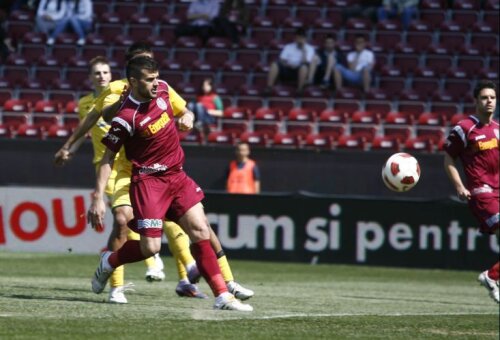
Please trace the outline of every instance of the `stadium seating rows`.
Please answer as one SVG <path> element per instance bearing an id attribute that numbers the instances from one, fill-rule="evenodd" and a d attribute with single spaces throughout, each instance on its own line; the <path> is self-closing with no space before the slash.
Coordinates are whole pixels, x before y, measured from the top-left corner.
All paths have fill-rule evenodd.
<path id="1" fill-rule="evenodd" d="M 123 64 L 126 47 L 132 42 L 146 38 L 155 45 L 161 64 L 161 74 L 188 99 L 193 99 L 200 82 L 206 77 L 213 77 L 226 106 L 225 115 L 207 137 L 195 132 L 181 135 L 183 143 L 210 144 L 231 144 L 240 139 L 261 146 L 319 148 L 374 148 L 433 150 L 440 148 L 450 123 L 459 114 L 470 112 L 470 90 L 477 79 L 486 78 L 498 81 L 498 0 L 489 0 L 479 9 L 477 1 L 455 0 L 453 8 L 445 10 L 447 2 L 439 0 L 422 0 L 418 21 L 414 20 L 408 31 L 402 32 L 399 22 L 390 20 L 376 24 L 360 19 L 351 19 L 342 25 L 342 8 L 357 2 L 352 0 L 303 1 L 271 0 L 266 4 L 259 1 L 247 1 L 251 12 L 252 24 L 237 48 L 224 38 L 211 38 L 204 47 L 197 38 L 174 39 L 174 26 L 185 18 L 188 2 L 182 1 L 145 0 L 141 1 L 94 1 L 97 24 L 85 47 L 75 47 L 73 34 L 63 34 L 53 48 L 45 46 L 45 36 L 32 31 L 33 13 L 20 11 L 12 13 L 8 22 L 9 35 L 18 42 L 18 52 L 10 56 L 6 65 L 0 68 L 0 136 L 46 138 L 67 136 L 76 125 L 75 100 L 91 88 L 87 80 L 88 59 L 104 54 L 118 70 Z M 287 84 L 277 86 L 271 98 L 261 98 L 260 93 L 265 84 L 268 65 L 277 58 L 280 48 L 293 37 L 295 27 L 308 27 L 310 41 L 317 45 L 332 31 L 338 35 L 339 47 L 345 52 L 351 51 L 352 37 L 360 32 L 366 34 L 377 59 L 373 91 L 367 94 L 348 88 L 333 94 L 318 87 L 309 87 L 299 98 Z M 424 117 L 434 117 L 437 124 L 429 124 Z M 243 114 L 240 118 L 233 117 L 230 112 Z"/>

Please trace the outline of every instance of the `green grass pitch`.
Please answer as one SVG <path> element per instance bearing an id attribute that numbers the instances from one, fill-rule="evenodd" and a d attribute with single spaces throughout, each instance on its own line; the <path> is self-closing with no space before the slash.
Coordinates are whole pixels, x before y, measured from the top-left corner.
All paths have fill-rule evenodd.
<path id="1" fill-rule="evenodd" d="M 499 307 L 488 296 L 486 290 L 478 285 L 476 272 L 401 269 L 359 266 L 290 264 L 241 261 L 230 261 L 234 274 L 239 282 L 255 290 L 256 296 L 249 301 L 256 311 L 244 313 L 212 310 L 213 298 L 205 300 L 180 298 L 175 295 L 176 274 L 172 259 L 164 258 L 167 280 L 159 283 L 149 283 L 144 280 L 145 267 L 140 263 L 126 266 L 126 279 L 135 283 L 135 292 L 128 292 L 129 305 L 111 305 L 103 302 L 108 294 L 95 295 L 90 290 L 90 278 L 98 262 L 98 256 L 66 255 L 0 252 L 0 339 L 273 339 L 342 339 L 346 338 L 387 339 L 436 338 L 499 339 Z M 203 282 L 200 287 L 208 293 L 208 286 Z"/>

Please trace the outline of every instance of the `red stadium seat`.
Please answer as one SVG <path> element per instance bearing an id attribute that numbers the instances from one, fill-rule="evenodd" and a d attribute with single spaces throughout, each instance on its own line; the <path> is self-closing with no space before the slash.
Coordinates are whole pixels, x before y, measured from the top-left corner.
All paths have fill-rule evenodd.
<path id="1" fill-rule="evenodd" d="M 462 113 L 458 113 L 450 117 L 449 124 L 451 126 L 455 126 L 459 122 L 469 117 L 469 114 Z"/>
<path id="2" fill-rule="evenodd" d="M 489 54 L 494 52 L 496 46 L 497 52 L 498 50 L 498 46 L 499 42 L 498 35 L 494 34 L 483 34 L 477 33 L 472 35 L 471 34 L 470 43 L 471 45 L 479 49 L 480 52 L 484 54 Z"/>
<path id="3" fill-rule="evenodd" d="M 259 51 L 239 50 L 235 52 L 235 56 L 234 61 L 226 62 L 226 68 L 232 71 L 247 71 L 256 68 L 259 64 L 263 62 L 262 53 Z"/>
<path id="4" fill-rule="evenodd" d="M 458 105 L 454 103 L 438 102 L 431 102 L 430 112 L 431 111 L 443 116 L 448 120 L 459 113 L 459 107 Z"/>
<path id="5" fill-rule="evenodd" d="M 431 69 L 435 72 L 435 74 L 441 75 L 445 75 L 450 67 L 453 65 L 453 61 L 451 57 L 447 56 L 435 55 L 427 55 L 425 59 L 425 66 Z"/>
<path id="6" fill-rule="evenodd" d="M 163 59 L 162 67 L 172 70 L 179 70 L 188 68 L 189 69 L 196 61 L 200 59 L 199 53 L 197 50 L 185 49 L 177 49 L 171 53 L 173 54 L 170 59 Z"/>
<path id="7" fill-rule="evenodd" d="M 336 144 L 337 149 L 358 149 L 364 150 L 366 146 L 365 140 L 363 138 L 356 136 L 343 135 L 339 137 L 337 145 Z"/>
<path id="8" fill-rule="evenodd" d="M 417 117 L 421 114 L 426 111 L 426 106 L 424 102 L 409 102 L 401 101 L 398 106 L 398 111 L 412 116 Z"/>
<path id="9" fill-rule="evenodd" d="M 296 135 L 284 133 L 278 133 L 274 135 L 272 142 L 272 147 L 283 148 L 298 148 L 300 145 L 300 138 Z"/>
<path id="10" fill-rule="evenodd" d="M 47 114 L 48 113 L 53 114 L 60 113 L 62 110 L 61 105 L 57 102 L 50 100 L 40 100 L 35 103 L 33 110 L 33 112 L 38 113 L 43 113 Z"/>
<path id="11" fill-rule="evenodd" d="M 439 28 L 440 24 L 446 20 L 446 12 L 442 10 L 434 9 L 430 10 L 421 10 L 420 13 L 420 19 L 434 26 L 434 30 L 435 29 Z"/>
<path id="12" fill-rule="evenodd" d="M 307 148 L 322 149 L 331 150 L 333 145 L 333 140 L 332 136 L 325 135 L 319 134 L 310 134 L 306 136 L 304 143 L 304 147 Z"/>
<path id="13" fill-rule="evenodd" d="M 431 33 L 423 32 L 414 32 L 408 31 L 405 44 L 399 44 L 398 50 L 403 53 L 418 53 L 426 50 L 433 42 L 433 36 Z"/>
<path id="14" fill-rule="evenodd" d="M 59 124 L 59 116 L 54 114 L 49 114 L 37 113 L 35 112 L 32 117 L 32 122 L 33 126 L 40 128 L 44 131 L 45 131 L 51 126 L 57 124 Z"/>
<path id="15" fill-rule="evenodd" d="M 483 15 L 483 23 L 491 27 L 492 31 L 498 33 L 500 23 L 498 14 L 498 10 L 496 11 L 485 11 Z"/>
<path id="16" fill-rule="evenodd" d="M 152 4 L 144 3 L 144 6 L 143 15 L 150 19 L 150 21 L 155 22 L 159 22 L 168 14 L 169 8 L 163 4 Z"/>
<path id="17" fill-rule="evenodd" d="M 48 127 L 46 137 L 49 138 L 63 138 L 65 139 L 69 137 L 71 133 L 71 131 L 67 128 L 63 126 L 57 125 L 59 124 L 55 124 Z"/>
<path id="18" fill-rule="evenodd" d="M 336 100 L 333 105 L 333 109 L 336 111 L 348 114 L 351 114 L 355 112 L 360 110 L 360 106 L 358 102 L 349 100 Z"/>
<path id="19" fill-rule="evenodd" d="M 32 138 L 41 139 L 43 135 L 43 130 L 39 127 L 34 125 L 28 124 L 20 124 L 17 128 L 15 132 L 16 139 L 17 138 Z"/>
<path id="20" fill-rule="evenodd" d="M 322 12 L 320 7 L 297 7 L 295 13 L 295 18 L 299 20 L 305 25 L 309 27 L 313 26 L 316 22 L 318 19 L 322 17 Z"/>
<path id="21" fill-rule="evenodd" d="M 453 8 L 459 10 L 479 10 L 479 2 L 474 0 L 454 0 L 453 3 Z"/>
<path id="22" fill-rule="evenodd" d="M 407 140 L 404 144 L 404 149 L 407 151 L 412 151 L 410 152 L 418 151 L 431 152 L 433 149 L 433 144 L 429 139 L 416 137 L 417 138 L 412 138 Z"/>
<path id="23" fill-rule="evenodd" d="M 420 78 L 414 78 L 412 84 L 412 88 L 415 92 L 419 94 L 421 98 L 421 100 L 424 100 L 433 95 L 439 90 L 439 83 L 438 81 L 434 79 Z"/>
<path id="24" fill-rule="evenodd" d="M 371 146 L 371 150 L 386 150 L 399 151 L 400 149 L 399 140 L 396 138 L 392 136 L 378 136 L 373 139 Z"/>
<path id="25" fill-rule="evenodd" d="M 221 50 L 214 50 L 207 49 L 205 52 L 203 61 L 198 61 L 195 63 L 196 67 L 200 70 L 214 70 L 222 68 L 229 59 L 229 52 Z"/>
<path id="26" fill-rule="evenodd" d="M 444 87 L 442 91 L 435 94 L 433 98 L 440 101 L 447 102 L 454 101 L 454 102 L 462 100 L 465 98 L 470 98 L 471 94 L 471 84 L 469 80 L 447 80 L 444 85 Z"/>
<path id="27" fill-rule="evenodd" d="M 412 115 L 399 112 L 391 112 L 385 117 L 383 125 L 383 134 L 386 136 L 398 139 L 401 141 L 408 139 L 412 133 L 412 129 L 413 117 Z"/>
<path id="28" fill-rule="evenodd" d="M 230 132 L 226 132 L 222 131 L 223 132 L 210 132 L 208 136 L 207 137 L 207 143 L 210 145 L 234 145 L 235 140 L 234 135 L 234 134 Z"/>
<path id="29" fill-rule="evenodd" d="M 245 142 L 252 145 L 259 146 L 267 146 L 269 142 L 268 139 L 267 135 L 262 133 L 256 132 L 245 132 L 240 135 L 240 140 L 241 142 Z"/>
<path id="30" fill-rule="evenodd" d="M 301 102 L 301 106 L 302 108 L 311 110 L 317 112 L 321 112 L 327 108 L 328 106 L 328 101 L 325 99 L 303 99 Z"/>
<path id="31" fill-rule="evenodd" d="M 247 73 L 225 72 L 220 75 L 220 83 L 224 86 L 227 93 L 232 94 L 236 94 L 240 91 L 241 87 L 247 83 Z M 221 93 L 218 84 L 216 89 L 219 94 Z"/>
<path id="32" fill-rule="evenodd" d="M 388 95 L 388 99 L 392 99 L 395 97 L 399 96 L 401 93 L 405 88 L 406 79 L 405 78 L 393 77 L 381 77 L 379 81 L 379 88 L 383 90 Z"/>
<path id="33" fill-rule="evenodd" d="M 403 74 L 414 73 L 417 68 L 419 67 L 420 63 L 419 57 L 418 55 L 396 54 L 394 55 L 393 56 L 393 63 L 396 68 L 400 70 Z"/>
<path id="34" fill-rule="evenodd" d="M 381 117 L 385 117 L 388 113 L 392 111 L 392 102 L 388 101 L 365 101 L 365 111 L 368 111 L 378 115 Z"/>
<path id="35" fill-rule="evenodd" d="M 30 112 L 31 110 L 31 104 L 29 101 L 20 99 L 9 99 L 3 103 L 4 112 L 5 111 L 7 111 L 21 113 Z"/>

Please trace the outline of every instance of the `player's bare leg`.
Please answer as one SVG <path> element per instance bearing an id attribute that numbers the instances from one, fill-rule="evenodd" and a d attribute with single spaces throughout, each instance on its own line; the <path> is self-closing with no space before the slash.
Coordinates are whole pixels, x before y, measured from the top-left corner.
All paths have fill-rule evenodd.
<path id="1" fill-rule="evenodd" d="M 193 255 L 197 263 L 198 269 L 209 285 L 216 299 L 214 309 L 222 309 L 244 311 L 251 311 L 254 309 L 249 305 L 242 304 L 229 292 L 225 283 L 218 265 L 215 253 L 210 242 L 210 227 L 207 220 L 201 203 L 197 203 L 186 212 L 179 220 L 179 224 L 188 235 L 193 242 L 191 246 Z"/>

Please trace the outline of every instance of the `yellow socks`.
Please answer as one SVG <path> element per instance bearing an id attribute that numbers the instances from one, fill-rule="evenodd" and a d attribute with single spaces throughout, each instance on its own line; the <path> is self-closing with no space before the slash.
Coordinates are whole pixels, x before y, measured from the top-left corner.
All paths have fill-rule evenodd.
<path id="1" fill-rule="evenodd" d="M 177 270 L 178 270 L 179 280 L 185 279 L 187 278 L 186 267 L 193 264 L 195 261 L 190 251 L 190 241 L 188 236 L 184 232 L 179 225 L 171 221 L 164 221 L 164 231 L 167 237 L 168 243 L 169 248 L 176 262 Z"/>
<path id="2" fill-rule="evenodd" d="M 230 267 L 224 252 L 223 249 L 216 254 L 217 256 L 218 265 L 219 265 L 221 272 L 225 282 L 235 281 Z"/>

